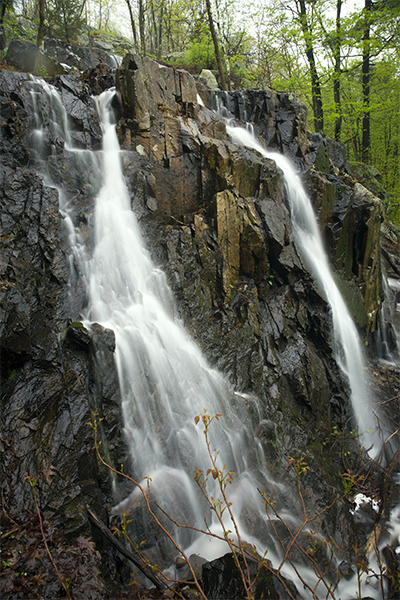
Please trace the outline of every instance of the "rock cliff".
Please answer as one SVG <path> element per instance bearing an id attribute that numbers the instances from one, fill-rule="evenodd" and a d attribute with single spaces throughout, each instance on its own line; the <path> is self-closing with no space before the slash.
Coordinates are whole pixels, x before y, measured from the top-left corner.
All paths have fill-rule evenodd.
<path id="1" fill-rule="evenodd" d="M 331 447 L 332 431 L 345 431 L 352 416 L 348 385 L 333 356 L 330 311 L 325 298 L 311 278 L 295 246 L 282 175 L 274 162 L 231 142 L 223 120 L 210 109 L 216 97 L 186 72 L 162 66 L 146 58 L 127 54 L 115 77 L 120 100 L 115 102 L 124 171 L 132 203 L 155 261 L 165 270 L 174 294 L 180 317 L 211 363 L 225 374 L 238 391 L 258 395 L 264 408 L 256 434 L 263 444 L 271 473 L 287 479 L 287 456 L 304 455 L 313 470 L 307 477 L 308 501 L 318 506 L 338 485 L 338 474 L 344 468 L 337 447 Z M 88 257 L 93 247 L 93 206 L 99 182 L 91 177 L 92 168 L 89 162 L 79 162 L 66 148 L 65 137 L 50 121 L 49 95 L 26 74 L 2 70 L 0 77 L 2 146 L 0 296 L 2 403 L 2 499 L 9 515 L 35 506 L 25 473 L 37 478 L 41 509 L 70 537 L 90 533 L 85 508 L 88 503 L 107 521 L 106 507 L 114 503 L 111 479 L 96 459 L 92 430 L 87 424 L 95 410 L 103 417 L 101 435 L 112 464 L 129 463 L 122 433 L 119 386 L 113 359 L 114 333 L 96 324 L 89 333 L 80 321 L 86 298 L 86 278 L 71 252 L 67 228 L 60 215 L 60 191 Z M 251 91 L 219 97 L 236 119 L 251 120 L 266 145 L 288 154 L 301 170 L 321 225 L 329 255 L 361 334 L 367 341 L 378 325 L 381 300 L 379 228 L 382 217 L 381 202 L 349 176 L 343 147 L 319 135 L 308 134 L 306 108 L 291 95 Z M 98 151 L 101 146 L 101 132 L 91 90 L 99 91 L 113 83 L 111 71 L 104 65 L 82 79 L 65 74 L 53 80 L 66 108 L 74 147 Z M 348 540 L 353 533 L 341 511 L 324 527 Z M 33 132 L 39 112 L 42 126 L 41 156 Z M 115 562 L 104 549 L 108 572 L 115 575 Z"/>

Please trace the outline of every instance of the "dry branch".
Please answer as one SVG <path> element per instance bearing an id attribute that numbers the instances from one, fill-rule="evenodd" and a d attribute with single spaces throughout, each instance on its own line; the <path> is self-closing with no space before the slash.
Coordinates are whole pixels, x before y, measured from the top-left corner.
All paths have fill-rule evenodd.
<path id="1" fill-rule="evenodd" d="M 114 536 L 89 506 L 86 506 L 89 519 L 101 532 L 104 536 L 117 550 L 137 567 L 156 587 L 158 589 L 166 589 L 165 585 L 138 556 L 134 556 L 133 553 L 126 549 Z"/>

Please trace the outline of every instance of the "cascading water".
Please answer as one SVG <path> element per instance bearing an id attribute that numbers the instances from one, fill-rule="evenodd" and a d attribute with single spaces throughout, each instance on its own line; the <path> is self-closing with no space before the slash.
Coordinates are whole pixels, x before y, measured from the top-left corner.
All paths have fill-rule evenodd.
<path id="1" fill-rule="evenodd" d="M 155 490 L 162 490 L 162 503 L 175 519 L 190 510 L 189 521 L 201 527 L 203 510 L 193 480 L 194 467 L 203 468 L 210 465 L 203 434 L 194 424 L 194 417 L 206 409 L 209 415 L 223 414 L 224 427 L 214 423 L 211 436 L 219 450 L 221 463 L 238 474 L 234 486 L 239 499 L 251 480 L 253 490 L 266 476 L 262 452 L 254 436 L 246 404 L 256 405 L 255 399 L 236 395 L 219 373 L 209 367 L 200 351 L 173 317 L 173 300 L 164 274 L 153 265 L 141 237 L 121 171 L 119 147 L 114 125 L 110 121 L 109 105 L 113 92 L 107 92 L 100 97 L 99 106 L 104 128 L 104 184 L 96 200 L 95 250 L 91 261 L 87 323 L 96 321 L 114 330 L 116 338 L 116 358 L 123 401 L 122 406 L 126 435 L 133 459 L 136 477 L 140 480 L 149 475 Z M 232 408 L 240 402 L 243 417 L 239 420 Z M 138 493 L 134 492 L 131 498 L 123 502 L 119 509 L 133 502 Z"/>
<path id="2" fill-rule="evenodd" d="M 316 218 L 310 201 L 303 187 L 300 179 L 295 172 L 289 160 L 284 156 L 277 153 L 266 151 L 259 141 L 247 130 L 227 124 L 227 131 L 236 142 L 256 150 L 266 158 L 273 159 L 284 174 L 293 228 L 297 244 L 305 261 L 314 277 L 324 291 L 332 311 L 334 338 L 338 363 L 349 379 L 353 409 L 358 424 L 361 441 L 368 450 L 372 457 L 378 456 L 382 447 L 382 439 L 377 429 L 378 423 L 373 413 L 365 382 L 365 367 L 358 335 L 356 328 L 332 275 L 326 254 L 324 250 Z"/>
<path id="3" fill-rule="evenodd" d="M 380 327 L 376 337 L 376 346 L 378 358 L 393 364 L 400 364 L 400 302 L 397 301 L 400 299 L 400 281 L 393 278 L 388 278 L 384 276 L 382 280 L 383 282 L 384 301 L 382 302 Z"/>
<path id="4" fill-rule="evenodd" d="M 154 266 L 144 245 L 125 185 L 120 162 L 120 151 L 110 108 L 114 91 L 102 93 L 98 103 L 104 129 L 103 184 L 96 200 L 95 217 L 95 249 L 89 262 L 82 250 L 82 241 L 74 232 L 71 221 L 68 228 L 74 261 L 81 265 L 79 270 L 88 287 L 88 304 L 85 318 L 88 328 L 94 321 L 114 330 L 116 339 L 115 357 L 119 376 L 126 438 L 131 452 L 134 474 L 137 480 L 150 476 L 152 488 L 171 516 L 190 525 L 204 526 L 205 509 L 193 479 L 194 467 L 205 469 L 210 465 L 202 432 L 194 425 L 194 417 L 206 409 L 209 415 L 222 414 L 224 419 L 212 425 L 212 443 L 220 452 L 220 465 L 236 472 L 230 495 L 235 516 L 245 540 L 256 545 L 261 554 L 268 548 L 268 559 L 278 566 L 282 559 L 282 550 L 269 534 L 269 522 L 256 491 L 257 486 L 286 493 L 283 486 L 271 481 L 266 469 L 262 450 L 254 436 L 254 423 L 259 421 L 257 399 L 235 393 L 219 373 L 209 367 L 198 348 L 174 319 L 174 303 L 163 273 Z M 354 327 L 330 275 L 312 210 L 299 181 L 285 158 L 266 152 L 247 131 L 228 127 L 231 137 L 271 158 L 284 170 L 292 206 L 293 226 L 307 261 L 319 270 L 316 276 L 334 305 L 332 309 L 336 327 L 341 332 L 338 341 L 340 361 L 351 382 L 353 396 L 357 398 L 355 411 L 365 413 L 361 406 L 365 391 L 360 374 L 362 359 Z M 183 547 L 210 559 L 228 550 L 202 535 L 203 545 L 196 535 L 177 529 L 176 534 Z M 296 572 L 285 563 L 282 573 L 297 582 L 299 571 L 312 588 L 316 585 L 315 572 L 299 565 Z M 380 440 L 366 430 L 376 425 L 372 418 L 357 414 L 366 445 L 372 443 L 379 447 Z M 257 538 L 249 534 L 241 518 L 241 508 L 254 512 L 258 525 Z M 63 135 L 69 153 L 80 153 L 71 146 L 65 113 L 62 113 Z M 354 597 L 354 583 L 340 583 L 341 598 Z M 133 492 L 119 507 L 135 503 L 137 494 Z M 54 89 L 44 90 L 53 97 L 58 110 L 61 105 Z M 220 532 L 208 513 L 210 531 Z M 68 206 L 61 204 L 63 215 L 69 220 Z M 290 515 L 294 527 L 301 525 L 301 521 Z M 98 164 L 94 158 L 92 168 Z"/>
<path id="5" fill-rule="evenodd" d="M 174 319 L 174 302 L 164 274 L 154 266 L 144 245 L 125 185 L 120 162 L 120 150 L 112 118 L 111 102 L 115 91 L 104 92 L 97 102 L 104 133 L 102 167 L 95 153 L 74 148 L 68 128 L 67 117 L 57 90 L 42 80 L 34 79 L 32 83 L 32 95 L 37 117 L 33 139 L 47 185 L 58 188 L 60 196 L 60 212 L 63 217 L 70 249 L 71 282 L 79 278 L 87 287 L 88 301 L 84 319 L 88 328 L 94 321 L 114 330 L 116 341 L 115 359 L 119 375 L 126 440 L 129 447 L 135 476 L 139 481 L 149 476 L 161 502 L 172 516 L 192 525 L 204 527 L 204 507 L 193 479 L 195 467 L 206 468 L 210 465 L 203 434 L 195 425 L 194 417 L 206 409 L 209 415 L 223 414 L 224 426 L 215 421 L 209 435 L 220 452 L 220 462 L 237 474 L 231 497 L 235 498 L 235 517 L 240 524 L 240 509 L 246 499 L 247 508 L 259 512 L 260 501 L 256 491 L 257 485 L 263 485 L 268 477 L 260 444 L 252 434 L 260 419 L 256 399 L 235 393 L 220 374 L 209 367 L 200 351 L 184 330 Z M 61 185 L 53 182 L 45 138 L 47 128 L 51 133 L 50 137 L 63 141 L 65 156 L 79 166 L 83 180 L 97 178 L 97 187 L 101 188 L 96 200 L 95 215 L 95 246 L 92 258 L 88 258 L 82 238 L 73 227 L 72 209 Z M 210 559 L 220 552 L 214 544 L 210 553 L 210 544 L 203 548 L 203 555 Z M 194 536 L 178 530 L 182 544 L 191 545 Z M 210 529 L 221 533 L 209 518 Z M 135 501 L 135 491 L 125 504 Z M 256 415 L 252 424 L 249 413 Z"/>
<path id="6" fill-rule="evenodd" d="M 56 188 L 59 194 L 59 208 L 68 241 L 67 248 L 70 273 L 69 281 L 70 291 L 70 298 L 79 293 L 77 288 L 82 288 L 82 280 L 87 286 L 88 276 L 88 263 L 85 244 L 81 236 L 74 226 L 72 216 L 73 209 L 62 184 L 53 180 L 56 162 L 55 147 L 47 148 L 46 129 L 50 130 L 50 137 L 56 140 L 62 140 L 64 150 L 70 158 L 80 178 L 84 180 L 94 190 L 98 190 L 100 169 L 98 158 L 95 153 L 74 147 L 70 134 L 67 116 L 60 96 L 56 88 L 41 79 L 32 77 L 31 84 L 31 94 L 35 110 L 36 128 L 34 132 L 32 141 L 37 153 L 46 185 Z"/>

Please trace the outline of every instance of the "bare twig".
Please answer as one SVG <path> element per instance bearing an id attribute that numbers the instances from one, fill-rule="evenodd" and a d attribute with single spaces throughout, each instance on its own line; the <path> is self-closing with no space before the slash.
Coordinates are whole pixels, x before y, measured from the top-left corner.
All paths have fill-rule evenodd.
<path id="1" fill-rule="evenodd" d="M 122 476 L 133 483 L 140 491 L 146 504 L 146 508 L 158 526 L 169 539 L 177 550 L 183 557 L 191 573 L 195 584 L 203 599 L 203 600 L 207 600 L 203 590 L 197 578 L 189 559 L 181 547 L 177 543 L 168 531 L 161 523 L 151 508 L 149 499 L 150 497 L 150 490 L 148 487 L 149 493 L 147 494 L 141 485 L 128 475 L 117 470 L 107 463 L 105 462 L 100 453 L 99 448 L 99 443 L 97 437 L 97 431 L 98 423 L 101 419 L 97 420 L 97 413 L 93 413 L 94 419 L 94 423 L 88 423 L 94 429 L 95 439 L 95 447 L 97 455 L 101 463 L 110 470 L 110 471 Z"/>
<path id="2" fill-rule="evenodd" d="M 35 488 L 36 483 L 36 479 L 25 473 L 26 478 L 31 486 L 32 491 L 37 514 L 38 516 L 42 538 L 46 550 L 52 565 L 61 584 L 64 589 L 69 600 L 73 600 L 69 590 L 69 586 L 65 579 L 61 574 L 58 569 L 53 557 L 48 546 L 45 535 L 43 526 L 43 522 L 37 499 Z"/>

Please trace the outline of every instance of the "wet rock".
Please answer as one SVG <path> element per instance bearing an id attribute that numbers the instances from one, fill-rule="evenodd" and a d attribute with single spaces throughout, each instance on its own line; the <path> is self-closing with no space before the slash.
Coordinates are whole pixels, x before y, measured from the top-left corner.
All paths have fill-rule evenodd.
<path id="1" fill-rule="evenodd" d="M 234 401 L 238 416 L 248 408 L 255 434 L 266 450 L 268 464 L 282 482 L 291 483 L 286 467 L 288 456 L 303 454 L 311 469 L 305 492 L 311 507 L 317 508 L 341 483 L 337 475 L 343 466 L 332 448 L 332 426 L 344 431 L 351 414 L 348 385 L 335 360 L 328 305 L 297 253 L 281 173 L 274 162 L 230 142 L 224 122 L 207 108 L 198 106 L 195 80 L 187 73 L 160 66 L 149 59 L 128 55 L 118 71 L 116 81 L 121 94 L 118 129 L 125 175 L 132 203 L 154 258 L 165 270 L 178 303 L 178 314 L 213 366 L 222 371 L 239 392 Z M 3 146 L 1 181 L 0 320 L 2 352 L 2 443 L 7 450 L 3 469 L 5 501 L 16 510 L 33 506 L 30 490 L 24 485 L 23 472 L 42 478 L 51 466 L 57 469 L 51 484 L 41 481 L 42 508 L 54 516 L 70 536 L 89 531 L 84 507 L 87 502 L 106 519 L 106 506 L 129 495 L 128 483 L 113 491 L 108 470 L 97 461 L 93 446 L 93 431 L 87 424 L 96 412 L 102 420 L 97 430 L 110 462 L 130 468 L 132 460 L 124 443 L 118 378 L 114 362 L 115 334 L 97 323 L 85 330 L 80 320 L 86 301 L 86 275 L 71 255 L 66 232 L 61 224 L 58 192 L 33 171 L 36 167 L 64 190 L 74 228 L 89 257 L 94 244 L 93 207 L 100 182 L 91 177 L 92 163 L 85 152 L 70 153 L 60 132 L 51 125 L 52 106 L 24 73 L 0 73 Z M 338 176 L 346 167 L 341 149 L 306 134 L 306 111 L 294 96 L 269 92 L 226 95 L 230 110 L 238 117 L 253 119 L 267 146 L 278 148 L 294 158 L 308 183 L 333 262 L 348 281 L 343 286 L 364 330 L 376 326 L 379 300 L 379 245 L 380 204 L 363 189 Z M 56 83 L 68 112 L 72 139 L 80 150 L 101 148 L 101 133 L 91 93 L 111 84 L 111 72 L 103 63 L 82 79 L 70 74 L 57 78 Z M 138 531 L 156 552 L 170 552 L 153 523 L 143 528 L 141 506 L 135 503 Z M 345 512 L 338 508 L 336 517 L 324 521 L 325 531 L 347 540 L 350 534 Z M 35 125 L 32 89 L 38 109 L 43 144 L 40 158 L 30 133 Z M 269 569 L 261 592 L 272 597 L 284 597 Z M 256 528 L 261 526 L 251 507 L 244 507 L 245 521 Z M 216 597 L 220 575 L 210 576 L 210 597 Z M 244 597 L 238 581 L 230 589 L 231 576 L 222 586 Z M 190 455 L 188 444 L 176 442 L 182 457 Z M 291 508 L 292 498 L 282 498 L 282 507 Z M 174 493 L 179 494 L 179 481 L 173 481 Z M 316 162 L 325 170 L 309 169 Z"/>
<path id="2" fill-rule="evenodd" d="M 330 255 L 333 256 L 337 269 L 345 279 L 339 286 L 349 301 L 347 305 L 358 323 L 365 331 L 366 335 L 372 334 L 378 326 L 381 302 L 381 243 L 380 228 L 383 218 L 383 206 L 379 199 L 357 182 L 351 187 L 340 179 L 333 175 L 324 175 L 317 171 L 310 171 L 306 177 L 306 186 L 315 209 L 319 215 L 320 225 L 323 229 Z"/>
<path id="3" fill-rule="evenodd" d="M 190 105 L 197 105 L 197 92 L 194 80 L 188 73 L 160 65 L 147 58 L 128 54 L 124 59 L 117 75 L 117 86 L 121 93 L 124 104 L 129 111 L 129 117 L 134 117 L 137 127 L 139 131 L 148 131 L 154 118 L 159 110 L 176 115 L 181 112 L 181 107 L 186 107 L 190 111 Z"/>
<path id="4" fill-rule="evenodd" d="M 73 322 L 72 319 L 69 319 L 68 327 L 67 329 L 66 336 L 69 340 L 71 342 L 75 344 L 82 349 L 88 349 L 91 339 L 90 338 L 90 333 L 82 323 L 78 321 Z"/>
<path id="5" fill-rule="evenodd" d="M 44 43 L 45 50 L 53 59 L 62 64 L 68 65 L 70 67 L 74 67 L 81 71 L 93 69 L 99 64 L 106 64 L 114 69 L 117 65 L 115 60 L 107 50 L 102 48 L 96 48 L 92 46 L 80 46 L 63 41 L 51 38 L 45 38 Z"/>
<path id="6" fill-rule="evenodd" d="M 247 90 L 243 92 L 218 93 L 221 102 L 237 121 L 254 123 L 257 137 L 261 137 L 265 143 L 266 147 L 276 148 L 288 155 L 295 161 L 304 156 L 307 150 L 307 109 L 294 94 L 278 94 L 269 90 L 262 91 Z"/>
<path id="7" fill-rule="evenodd" d="M 271 421 L 267 420 L 263 420 L 256 429 L 254 433 L 255 437 L 259 439 L 262 445 L 264 453 L 269 464 L 273 463 L 277 460 L 278 456 L 277 445 L 278 445 L 277 436 L 277 429 L 275 424 Z"/>
<path id="8" fill-rule="evenodd" d="M 115 75 L 113 71 L 110 66 L 105 63 L 100 63 L 95 67 L 84 72 L 82 76 L 88 82 L 93 95 L 99 95 L 105 90 L 115 86 Z"/>
<path id="9" fill-rule="evenodd" d="M 93 446 L 93 431 L 88 425 L 96 411 L 104 417 L 99 431 L 105 449 L 110 439 L 110 451 L 121 463 L 125 458 L 125 449 L 122 441 L 118 383 L 113 360 L 114 340 L 105 332 L 97 331 L 95 336 L 74 320 L 67 325 L 70 314 L 78 316 L 85 300 L 85 291 L 73 295 L 73 302 L 69 298 L 70 271 L 69 250 L 59 210 L 60 206 L 57 188 L 45 186 L 43 177 L 34 172 L 39 164 L 41 169 L 58 167 L 62 177 L 68 178 L 71 189 L 83 175 L 61 167 L 68 165 L 62 142 L 55 138 L 50 122 L 51 109 L 42 95 L 42 108 L 47 117 L 42 130 L 44 146 L 59 150 L 39 160 L 32 145 L 31 133 L 35 123 L 32 90 L 40 96 L 40 88 L 24 73 L 1 71 L 2 132 L 2 164 L 0 168 L 0 224 L 2 235 L 0 256 L 1 406 L 2 491 L 10 514 L 20 513 L 25 508 L 35 513 L 32 493 L 25 477 L 26 472 L 37 480 L 41 509 L 53 526 L 73 537 L 91 535 L 86 514 L 86 503 L 106 518 L 104 506 L 112 502 L 111 479 L 106 469 L 99 470 Z M 70 103 L 76 128 L 83 130 L 89 147 L 101 133 L 97 119 L 96 126 L 85 108 L 90 103 L 92 117 L 96 114 L 87 89 L 74 78 L 69 77 L 58 81 Z M 98 379 L 96 361 L 101 361 L 101 356 L 106 356 L 107 368 L 101 368 L 107 380 Z M 98 548 L 102 549 L 102 541 L 98 539 Z M 91 205 L 87 202 L 84 211 Z"/>

